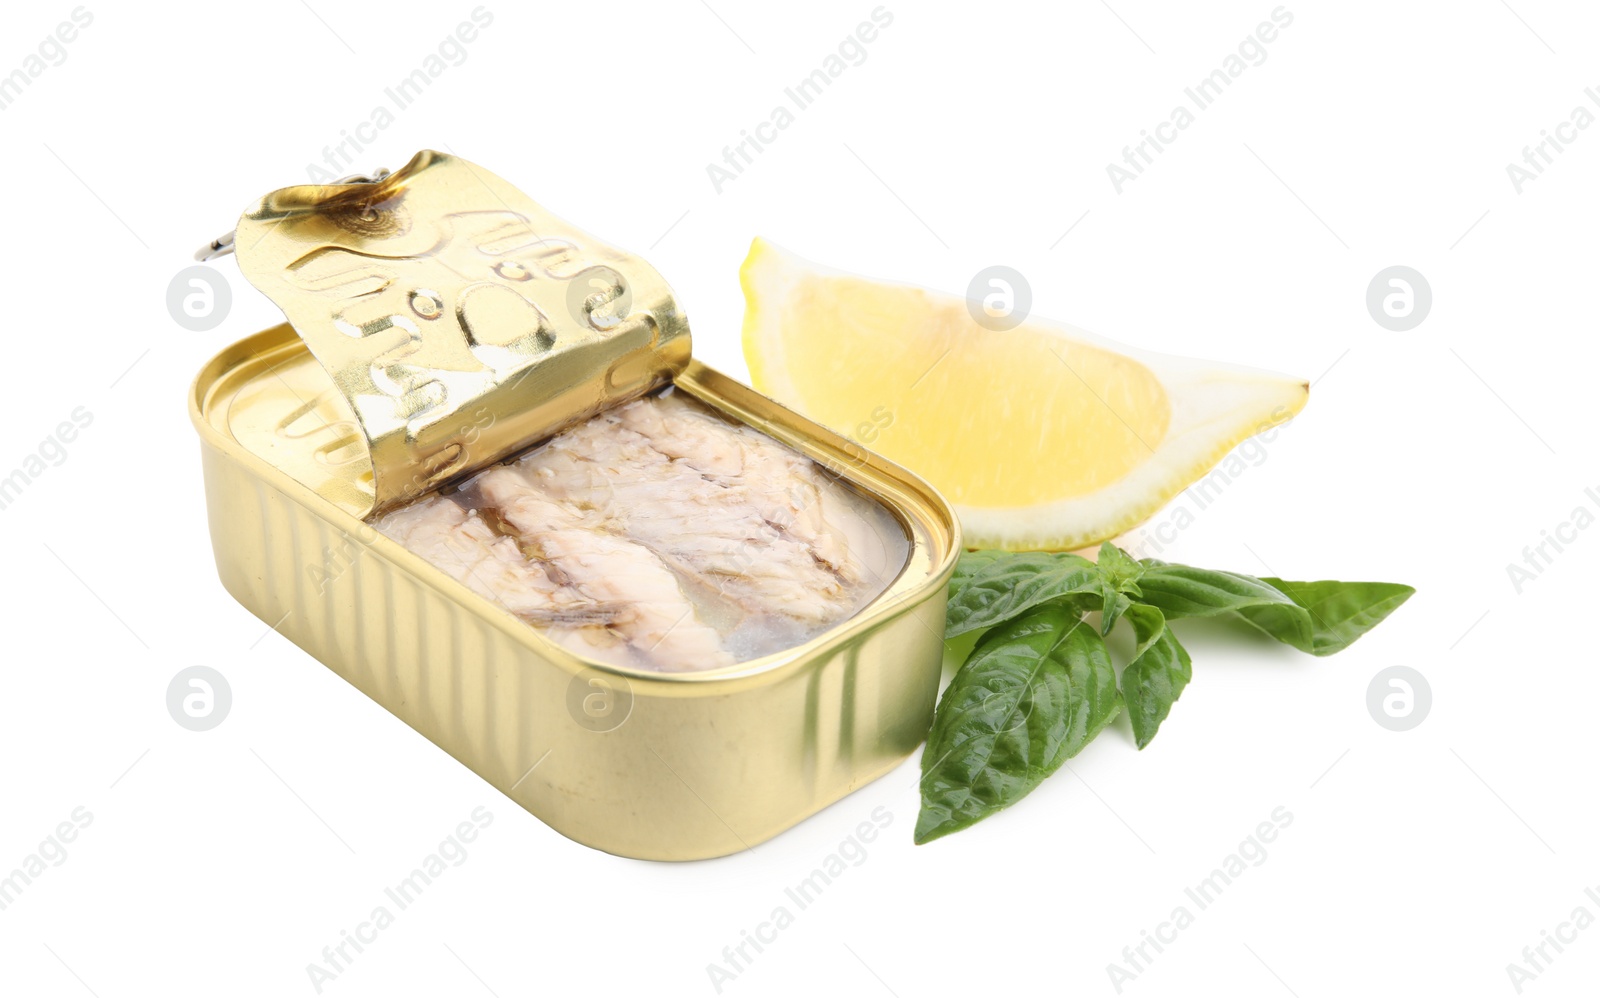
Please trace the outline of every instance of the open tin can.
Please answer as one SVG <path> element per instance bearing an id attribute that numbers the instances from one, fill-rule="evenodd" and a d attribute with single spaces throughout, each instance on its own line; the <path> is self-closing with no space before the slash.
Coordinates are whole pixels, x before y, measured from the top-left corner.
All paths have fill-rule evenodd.
<path id="1" fill-rule="evenodd" d="M 641 259 L 606 246 L 555 218 L 503 180 L 458 158 L 424 151 L 401 170 L 369 181 L 292 187 L 269 194 L 242 216 L 234 244 L 242 271 L 290 320 L 222 350 L 195 380 L 189 409 L 201 439 L 211 534 L 221 581 L 240 603 L 553 828 L 583 844 L 628 857 L 678 861 L 727 855 L 766 840 L 888 771 L 917 748 L 930 726 L 940 673 L 946 586 L 960 548 L 959 527 L 945 501 L 918 477 L 692 359 L 687 321 L 661 276 Z M 378 529 L 388 512 L 440 495 L 561 433 L 667 390 L 814 461 L 831 481 L 885 510 L 896 536 L 891 568 L 858 610 L 789 647 L 705 668 L 666 672 L 575 651 Z"/>

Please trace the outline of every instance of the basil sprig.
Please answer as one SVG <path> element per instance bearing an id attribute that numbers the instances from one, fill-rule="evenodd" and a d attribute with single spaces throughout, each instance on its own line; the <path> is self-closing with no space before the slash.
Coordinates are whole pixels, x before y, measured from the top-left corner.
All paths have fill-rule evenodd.
<path id="1" fill-rule="evenodd" d="M 1339 652 L 1382 621 L 1414 593 L 1411 587 L 1392 583 L 1292 582 L 1133 558 L 1107 542 L 1095 562 L 1069 553 L 980 551 L 964 554 L 951 581 L 945 638 L 984 631 L 940 699 L 922 761 L 921 808 L 914 835 L 920 844 L 965 828 L 1020 800 L 1085 746 L 1125 707 L 1138 748 L 1148 746 L 1191 678 L 1191 659 L 1169 624 L 1184 617 L 1223 617 L 1237 620 L 1314 656 Z M 1117 673 L 1102 637 L 1122 618 L 1132 626 L 1136 645 L 1132 659 Z M 1101 613 L 1099 630 L 1087 626 L 1085 613 Z"/>

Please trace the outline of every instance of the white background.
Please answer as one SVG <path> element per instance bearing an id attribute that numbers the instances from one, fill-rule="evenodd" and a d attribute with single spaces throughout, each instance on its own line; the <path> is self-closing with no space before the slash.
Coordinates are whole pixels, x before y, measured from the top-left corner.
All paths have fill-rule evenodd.
<path id="1" fill-rule="evenodd" d="M 1599 14 L 1577 2 L 1288 3 L 1295 22 L 1137 181 L 1115 192 L 1105 169 L 1269 17 L 1273 2 L 886 4 L 894 23 L 744 174 L 717 194 L 705 171 L 871 13 L 873 0 L 817 0 L 788 10 L 735 0 L 487 5 L 494 23 L 352 166 L 398 166 L 422 146 L 456 152 L 499 173 L 564 217 L 655 262 L 691 313 L 697 355 L 742 377 L 738 267 L 754 234 L 829 265 L 960 293 L 979 268 L 1003 262 L 1030 278 L 1036 311 L 1145 348 L 1251 363 L 1316 379 L 1308 409 L 1162 553 L 1169 559 L 1263 574 L 1411 582 L 1419 595 L 1356 648 L 1327 660 L 1188 627 L 1196 679 L 1146 752 L 1119 723 L 1024 803 L 956 837 L 913 848 L 915 761 L 749 854 L 678 866 L 615 859 L 559 837 L 235 604 L 215 580 L 186 389 L 206 357 L 279 316 L 222 260 L 235 305 L 219 329 L 191 333 L 168 318 L 164 292 L 191 252 L 264 191 L 298 182 L 472 11 L 474 3 L 89 3 L 94 23 L 4 112 L 6 379 L 0 475 L 10 473 L 79 405 L 94 422 L 0 517 L 6 557 L 0 873 L 19 863 L 80 805 L 94 821 L 0 917 L 0 992 L 22 995 L 314 995 L 306 970 L 477 806 L 494 816 L 472 850 L 323 992 L 338 995 L 716 994 L 706 972 L 879 805 L 894 815 L 889 831 L 722 993 L 752 995 L 1116 994 L 1106 971 L 1279 805 L 1293 824 L 1122 993 L 1140 995 L 1516 994 L 1506 968 L 1600 886 L 1591 719 L 1600 684 L 1592 627 L 1600 531 L 1588 530 L 1518 595 L 1505 569 L 1600 486 L 1593 446 L 1597 127 L 1518 194 L 1505 169 L 1600 86 Z M 1390 665 L 1414 666 L 1432 683 L 1433 713 L 1412 732 L 1384 731 L 1366 712 L 1367 683 Z M 163 703 L 173 673 L 203 663 L 232 683 L 232 715 L 206 734 L 180 729 Z M 1433 312 L 1409 333 L 1382 329 L 1365 310 L 1367 282 L 1394 263 L 1427 275 Z M 0 74 L 18 67 L 74 5 L 10 4 L 0 19 Z M 1587 929 L 1524 994 L 1588 994 L 1600 972 L 1600 928 Z"/>

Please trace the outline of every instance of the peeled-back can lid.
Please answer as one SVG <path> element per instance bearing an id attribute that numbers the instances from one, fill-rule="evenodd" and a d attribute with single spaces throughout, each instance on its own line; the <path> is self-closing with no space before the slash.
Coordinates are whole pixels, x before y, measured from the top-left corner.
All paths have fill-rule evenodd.
<path id="1" fill-rule="evenodd" d="M 333 381 L 362 430 L 372 462 L 375 510 L 409 500 L 467 471 L 493 463 L 550 434 L 666 382 L 687 364 L 691 352 L 688 324 L 663 278 L 642 259 L 601 243 L 555 217 L 501 178 L 454 156 L 423 150 L 399 171 L 372 182 L 288 187 L 269 194 L 242 215 L 233 243 L 243 275 L 277 304 Z"/>

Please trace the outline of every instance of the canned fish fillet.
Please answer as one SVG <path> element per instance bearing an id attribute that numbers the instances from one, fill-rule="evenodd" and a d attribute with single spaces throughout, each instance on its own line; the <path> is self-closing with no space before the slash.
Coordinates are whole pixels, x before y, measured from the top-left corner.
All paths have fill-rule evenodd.
<path id="1" fill-rule="evenodd" d="M 243 216 L 237 242 L 241 268 L 292 320 L 225 349 L 196 378 L 190 413 L 201 436 L 212 538 L 222 582 L 246 607 L 562 834 L 599 849 L 646 859 L 697 859 L 748 849 L 894 767 L 920 743 L 930 724 L 941 662 L 944 592 L 961 539 L 948 504 L 915 476 L 691 359 L 688 325 L 670 290 L 649 265 L 565 225 L 501 179 L 456 158 L 423 152 L 396 174 L 274 191 Z"/>
<path id="2" fill-rule="evenodd" d="M 448 495 L 429 496 L 377 518 L 376 528 L 574 652 L 599 662 L 669 671 L 719 668 L 791 648 L 855 614 L 884 589 L 905 563 L 906 534 L 885 507 L 845 486 L 798 452 L 670 390 L 610 409 L 511 462 L 478 473 Z"/>

